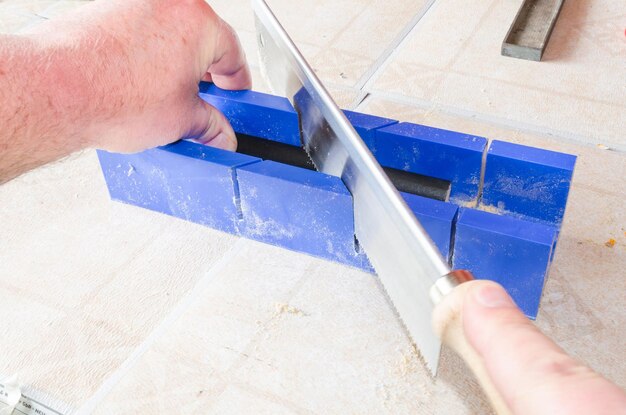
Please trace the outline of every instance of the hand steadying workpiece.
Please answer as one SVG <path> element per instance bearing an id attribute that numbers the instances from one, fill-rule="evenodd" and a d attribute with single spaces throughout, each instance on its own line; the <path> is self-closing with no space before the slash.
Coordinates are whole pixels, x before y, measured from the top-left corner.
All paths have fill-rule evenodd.
<path id="1" fill-rule="evenodd" d="M 226 149 L 236 149 L 236 137 L 225 117 L 198 97 L 198 81 L 211 80 L 224 89 L 247 89 L 251 87 L 251 75 L 237 37 L 231 27 L 220 19 L 205 2 L 192 0 L 182 1 L 156 0 L 144 1 L 110 0 L 91 3 L 64 17 L 35 26 L 30 32 L 17 36 L 0 36 L 0 182 L 8 181 L 27 170 L 85 148 L 98 148 L 121 152 L 132 152 L 166 144 L 181 138 L 194 138 L 203 143 Z"/>
<path id="2" fill-rule="evenodd" d="M 218 86 L 228 89 L 245 89 L 251 86 L 250 73 L 236 35 L 202 0 L 110 0 L 93 2 L 64 18 L 44 23 L 19 36 L 0 35 L 0 183 L 12 179 L 27 170 L 85 148 L 101 148 L 116 151 L 132 152 L 168 143 L 184 137 L 226 149 L 236 149 L 236 137 L 224 116 L 197 97 L 197 81 L 212 79 Z M 484 281 L 473 281 L 447 299 L 445 307 L 461 310 L 462 327 L 469 342 L 477 352 L 496 388 L 514 414 L 626 414 L 626 395 L 621 389 L 567 355 L 527 320 L 500 285 Z"/>

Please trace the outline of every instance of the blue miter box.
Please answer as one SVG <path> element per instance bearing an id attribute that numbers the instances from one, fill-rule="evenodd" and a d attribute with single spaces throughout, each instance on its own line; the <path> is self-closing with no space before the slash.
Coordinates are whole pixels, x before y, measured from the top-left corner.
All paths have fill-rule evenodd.
<path id="1" fill-rule="evenodd" d="M 451 184 L 447 202 L 406 193 L 401 194 L 444 257 L 457 269 L 470 269 L 477 278 L 496 280 L 503 285 L 529 317 L 536 318 L 543 287 L 549 270 L 564 214 L 576 156 L 494 140 L 490 144 L 486 138 L 347 111 L 346 115 L 381 164 L 386 167 L 445 180 Z M 339 178 L 294 166 L 243 154 L 224 151 L 188 141 L 180 142 L 134 154 L 120 154 L 98 151 L 101 167 L 112 199 L 167 214 L 223 231 L 350 265 L 374 272 L 355 238 L 351 196 Z M 201 83 L 200 97 L 220 109 L 230 121 L 236 132 L 293 146 L 300 146 L 298 114 L 287 99 L 251 91 L 223 91 L 211 84 Z"/>

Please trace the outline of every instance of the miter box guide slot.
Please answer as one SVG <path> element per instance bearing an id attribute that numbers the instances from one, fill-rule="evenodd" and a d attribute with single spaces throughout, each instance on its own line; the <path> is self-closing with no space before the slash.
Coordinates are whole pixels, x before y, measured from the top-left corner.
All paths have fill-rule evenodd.
<path id="1" fill-rule="evenodd" d="M 287 99 L 251 91 L 223 91 L 211 84 L 201 83 L 199 96 L 225 113 L 241 139 L 240 154 L 185 141 L 135 154 L 98 153 L 104 176 L 112 199 L 164 213 L 227 232 L 350 265 L 369 271 L 374 271 L 355 237 L 351 195 L 339 178 L 316 172 L 300 147 L 300 128 L 297 114 Z M 562 221 L 575 161 L 575 156 L 497 141 L 488 146 L 485 138 L 358 113 L 345 111 L 347 117 L 389 175 L 407 176 L 391 180 L 399 187 L 408 182 L 420 182 L 420 186 L 407 186 L 412 189 L 431 186 L 436 190 L 426 197 L 401 191 L 402 196 L 442 254 L 453 266 L 471 270 L 477 277 L 498 281 L 505 287 L 528 316 L 535 317 Z M 484 168 L 483 196 L 480 178 Z"/>
<path id="2" fill-rule="evenodd" d="M 239 234 L 241 226 L 241 213 L 236 175 L 236 168 L 261 161 L 261 159 L 232 152 L 218 150 L 192 142 L 180 141 L 176 143 L 134 154 L 121 154 L 97 151 L 103 173 L 112 199 L 166 214 L 233 234 Z"/>
<path id="3" fill-rule="evenodd" d="M 494 140 L 488 151 L 482 198 L 480 202 L 481 206 L 486 208 L 495 207 L 513 216 L 533 218 L 539 221 L 560 226 L 564 215 L 574 168 L 576 161 L 576 156 Z"/>
<path id="4" fill-rule="evenodd" d="M 237 174 L 243 221 L 242 235 L 246 237 L 270 244 L 359 267 L 369 267 L 367 259 L 358 249 L 355 243 L 354 221 L 351 196 L 340 178 L 309 170 L 272 161 L 264 161 L 237 168 Z"/>
<path id="5" fill-rule="evenodd" d="M 381 165 L 452 182 L 450 200 L 459 204 L 476 203 L 478 198 L 483 154 L 487 145 L 487 139 L 481 137 L 410 123 L 397 123 L 376 130 L 371 139 L 367 144 L 374 155 Z"/>

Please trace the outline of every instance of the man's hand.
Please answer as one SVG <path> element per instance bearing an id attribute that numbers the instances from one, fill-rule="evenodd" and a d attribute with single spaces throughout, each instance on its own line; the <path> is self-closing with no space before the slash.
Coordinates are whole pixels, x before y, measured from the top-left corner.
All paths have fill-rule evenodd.
<path id="1" fill-rule="evenodd" d="M 453 298 L 455 304 L 450 305 L 459 309 L 466 338 L 482 360 L 488 375 L 509 409 L 515 414 L 551 415 L 558 414 L 579 415 L 596 414 L 626 414 L 626 394 L 618 387 L 568 355 L 552 341 L 541 333 L 522 313 L 500 285 L 486 281 L 469 282 L 463 295 Z"/>
<path id="2" fill-rule="evenodd" d="M 0 131 L 0 183 L 38 165 L 57 159 L 77 150 L 93 147 L 122 152 L 133 152 L 168 143 L 181 138 L 193 138 L 209 145 L 232 150 L 236 148 L 235 134 L 223 115 L 197 97 L 199 80 L 211 80 L 224 89 L 246 89 L 251 87 L 250 71 L 236 35 L 230 26 L 220 19 L 203 0 L 104 0 L 94 2 L 58 19 L 35 26 L 30 32 L 17 36 L 0 36 L 0 117 L 3 127 Z"/>
<path id="3" fill-rule="evenodd" d="M 62 35 L 81 41 L 81 46 L 96 49 L 89 55 L 95 66 L 87 65 L 86 71 L 93 71 L 93 79 L 103 113 L 93 131 L 96 146 L 115 151 L 130 152 L 165 144 L 180 138 L 193 138 L 217 147 L 234 150 L 236 146 L 235 134 L 223 115 L 199 98 L 197 84 L 202 79 L 211 80 L 224 89 L 246 89 L 251 87 L 251 77 L 244 55 L 236 35 L 230 26 L 220 19 L 204 0 L 108 0 L 97 1 L 65 19 L 49 26 L 40 26 L 39 31 L 50 37 L 61 26 L 71 27 Z"/>

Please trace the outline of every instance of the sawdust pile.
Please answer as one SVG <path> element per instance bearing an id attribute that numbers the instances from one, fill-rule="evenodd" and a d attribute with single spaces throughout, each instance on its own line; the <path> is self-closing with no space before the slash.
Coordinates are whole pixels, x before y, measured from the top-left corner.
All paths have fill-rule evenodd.
<path id="1" fill-rule="evenodd" d="M 406 378 L 408 376 L 413 376 L 422 372 L 425 364 L 420 354 L 415 345 L 412 345 L 408 351 L 401 351 L 400 356 L 394 363 L 394 373 L 402 378 Z"/>
<path id="2" fill-rule="evenodd" d="M 480 210 L 490 213 L 501 215 L 503 214 L 503 209 L 499 207 L 491 205 L 482 205 L 479 207 L 479 211 Z"/>
<path id="3" fill-rule="evenodd" d="M 398 349 L 398 355 L 388 361 L 388 374 L 384 383 L 379 384 L 376 388 L 376 393 L 382 406 L 391 413 L 396 412 L 398 408 L 412 408 L 409 413 L 422 413 L 421 410 L 426 403 L 432 401 L 433 385 L 430 381 L 430 376 L 425 369 L 425 365 L 420 353 L 414 345 L 407 349 Z M 411 397 L 409 402 L 406 398 Z"/>

